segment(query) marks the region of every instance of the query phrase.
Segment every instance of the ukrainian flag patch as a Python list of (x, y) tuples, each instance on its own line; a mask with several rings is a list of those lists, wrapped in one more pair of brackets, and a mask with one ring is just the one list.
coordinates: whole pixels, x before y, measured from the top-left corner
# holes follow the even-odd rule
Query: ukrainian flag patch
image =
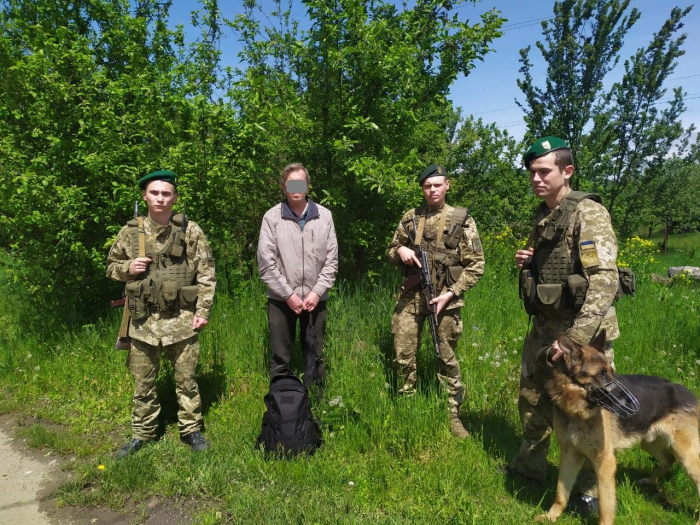
[(596, 246), (594, 241), (591, 240), (587, 241), (581, 241), (579, 244), (579, 258), (583, 267), (588, 268), (596, 267), (600, 265)]

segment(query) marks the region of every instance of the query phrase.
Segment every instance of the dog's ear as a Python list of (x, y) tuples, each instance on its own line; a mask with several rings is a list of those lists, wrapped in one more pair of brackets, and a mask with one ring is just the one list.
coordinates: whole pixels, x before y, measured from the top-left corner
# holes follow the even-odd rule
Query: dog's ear
[(559, 335), (558, 344), (563, 353), (563, 358), (566, 364), (569, 368), (581, 360), (581, 346), (572, 340), (565, 332)]
[(603, 329), (590, 341), (590, 346), (603, 353), (605, 352), (606, 338), (607, 334), (605, 329)]
[(558, 339), (558, 342), (561, 349), (566, 353), (571, 354), (575, 351), (581, 347), (573, 341), (566, 333), (561, 333)]

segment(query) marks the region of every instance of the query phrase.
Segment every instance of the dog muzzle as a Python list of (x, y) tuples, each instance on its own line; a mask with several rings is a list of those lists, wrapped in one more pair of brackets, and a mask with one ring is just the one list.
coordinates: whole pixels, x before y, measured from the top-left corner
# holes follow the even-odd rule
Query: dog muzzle
[(618, 381), (614, 379), (601, 387), (593, 388), (589, 393), (591, 401), (600, 406), (610, 411), (621, 418), (626, 418), (635, 414), (640, 408), (637, 398), (630, 392), (628, 388)]

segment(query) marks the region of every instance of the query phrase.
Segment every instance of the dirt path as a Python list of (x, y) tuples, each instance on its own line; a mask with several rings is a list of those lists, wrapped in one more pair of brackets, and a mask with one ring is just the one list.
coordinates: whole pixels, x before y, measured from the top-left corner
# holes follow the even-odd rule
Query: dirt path
[(30, 450), (22, 440), (14, 438), (14, 420), (9, 416), (0, 416), (0, 525), (132, 525), (136, 524), (153, 525), (182, 525), (191, 523), (191, 518), (165, 500), (154, 498), (144, 506), (124, 512), (119, 512), (103, 509), (91, 509), (70, 507), (58, 509), (53, 496), (60, 485), (69, 479), (72, 474), (61, 470), (60, 459), (46, 453)]

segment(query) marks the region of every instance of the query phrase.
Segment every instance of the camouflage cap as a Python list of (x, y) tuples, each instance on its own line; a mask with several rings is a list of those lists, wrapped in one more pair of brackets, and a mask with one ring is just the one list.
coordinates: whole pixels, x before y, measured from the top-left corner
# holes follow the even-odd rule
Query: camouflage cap
[(553, 151), (564, 149), (569, 149), (569, 146), (566, 141), (560, 138), (552, 136), (548, 136), (540, 139), (533, 143), (526, 153), (523, 159), (523, 163), (528, 170), (532, 161)]
[(424, 171), (419, 174), (418, 181), (421, 186), (425, 180), (430, 177), (435, 176), (447, 176), (447, 173), (443, 166), (438, 165), (434, 164), (429, 165)]
[(146, 175), (141, 178), (138, 182), (138, 187), (143, 191), (146, 187), (148, 183), (154, 180), (163, 180), (170, 183), (177, 188), (177, 175), (173, 172), (169, 170), (157, 170)]

